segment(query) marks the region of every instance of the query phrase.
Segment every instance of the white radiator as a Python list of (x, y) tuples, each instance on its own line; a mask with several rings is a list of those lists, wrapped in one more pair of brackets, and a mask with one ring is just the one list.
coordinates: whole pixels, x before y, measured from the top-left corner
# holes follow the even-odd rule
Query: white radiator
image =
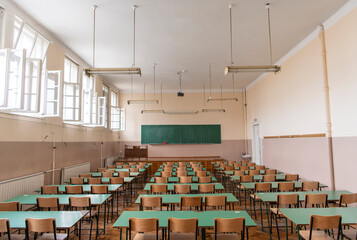
[(64, 184), (64, 182), (68, 180), (72, 177), (78, 177), (79, 175), (80, 174), (85, 173), (89, 173), (90, 171), (90, 163), (88, 162), (80, 164), (77, 165), (74, 165), (62, 168), (62, 172), (61, 179), (62, 184)]
[(44, 185), (44, 173), (43, 172), (21, 177), (7, 180), (3, 181), (0, 182), (0, 202), (5, 201), (16, 196), (26, 194), (34, 194), (34, 191), (40, 188)]

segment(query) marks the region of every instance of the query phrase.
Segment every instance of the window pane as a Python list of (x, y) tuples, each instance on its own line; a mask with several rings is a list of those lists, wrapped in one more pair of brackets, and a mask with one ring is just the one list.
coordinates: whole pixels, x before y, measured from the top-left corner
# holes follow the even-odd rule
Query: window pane
[(66, 58), (64, 68), (64, 82), (65, 82), (69, 83), (70, 81), (71, 68), (71, 64)]
[(49, 45), (49, 41), (42, 36), (38, 34), (34, 48), (31, 55), (31, 58), (38, 58), (42, 60), (44, 59), (45, 55), (46, 52)]
[(25, 82), (24, 93), (24, 110), (29, 111), (35, 112), (39, 109), (37, 109), (38, 103), (39, 84), (40, 78), (39, 74), (41, 71), (41, 67), (42, 61), (37, 59), (27, 59), (26, 64)]
[(35, 40), (36, 36), (36, 32), (33, 29), (26, 25), (24, 25), (19, 40), (17, 44), (16, 49), (21, 50), (26, 49), (26, 56), (29, 57), (31, 53)]
[(15, 46), (20, 30), (21, 27), (23, 22), (21, 19), (15, 16), (14, 25), (13, 40), (13, 46), (14, 48), (17, 46)]
[(20, 51), (12, 50), (10, 56), (10, 69), (8, 87), (8, 101), (7, 106), (11, 108), (20, 108), (21, 106), (21, 94), (23, 86), (23, 80), (22, 82), (23, 76), (22, 77), (23, 67), (23, 51)]
[(6, 50), (1, 50), (0, 53), (0, 106), (4, 106), (5, 102), (6, 80), (6, 69), (7, 65), (6, 60)]
[(78, 66), (76, 66), (76, 65), (72, 63), (71, 66), (71, 75), (70, 82), (73, 83), (78, 83)]
[(59, 115), (59, 98), (60, 72), (58, 71), (49, 71), (47, 74), (47, 78), (45, 84), (46, 84), (45, 95), (45, 107), (44, 111), (46, 115)]

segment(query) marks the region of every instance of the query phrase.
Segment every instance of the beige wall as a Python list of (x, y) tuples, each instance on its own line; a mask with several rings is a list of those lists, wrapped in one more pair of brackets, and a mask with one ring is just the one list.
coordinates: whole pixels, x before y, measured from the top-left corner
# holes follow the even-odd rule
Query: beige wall
[[(324, 98), (324, 84), (320, 38), (316, 37), (281, 65), (282, 69), (278, 74), (271, 73), (250, 88), (247, 95), (248, 101), (248, 132), (251, 139), (252, 125), (255, 118), (262, 126), (262, 137), (269, 136), (294, 135), (322, 133), (326, 133), (327, 128), (326, 113), (326, 106)], [(357, 10), (354, 9), (326, 31), (327, 58), (330, 89), (334, 164), (336, 188), (357, 192), (356, 185), (351, 183), (351, 179), (357, 166), (357, 162), (353, 157), (357, 153), (354, 146), (357, 139), (357, 131), (353, 124), (357, 121), (357, 114), (354, 110), (356, 104), (357, 74), (355, 70), (357, 62), (356, 47), (357, 34), (354, 30), (357, 26)], [(300, 174), (304, 179), (317, 180), (331, 186), (331, 177), (329, 163), (327, 138), (314, 138), (288, 139), (282, 138), (280, 139), (263, 139), (263, 163), (269, 167), (277, 168), (283, 171)]]

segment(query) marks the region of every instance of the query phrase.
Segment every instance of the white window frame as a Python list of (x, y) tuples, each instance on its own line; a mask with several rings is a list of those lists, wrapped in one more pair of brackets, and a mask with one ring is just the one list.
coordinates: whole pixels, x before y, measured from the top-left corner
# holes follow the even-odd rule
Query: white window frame
[(102, 96), (104, 97), (98, 97), (98, 112), (97, 110), (98, 114), (97, 114), (98, 116), (98, 126), (100, 126), (105, 127), (105, 123), (106, 109), (106, 97)]
[[(110, 95), (111, 104), (110, 113), (110, 129), (113, 130), (120, 130), (121, 123), (120, 122), (121, 118), (120, 114), (121, 114), (120, 108), (118, 106), (118, 93), (114, 91), (111, 88)], [(116, 95), (115, 102), (113, 102), (113, 95)], [(113, 127), (116, 125), (117, 125), (117, 127)]]
[[(39, 112), (40, 104), (40, 97), (41, 91), (40, 91), (42, 72), (42, 61), (41, 59), (27, 58), (26, 61), (25, 77), (24, 86), (23, 107), (23, 111), (26, 112), (37, 113)], [(37, 62), (37, 67), (36, 71), (37, 71), (36, 89), (36, 93), (33, 93), (32, 90), (28, 92), (25, 91), (28, 89), (32, 89), (33, 79), (35, 78), (32, 74), (32, 72), (34, 68), (31, 67), (31, 72), (29, 76), (27, 75), (28, 71), (29, 64), (33, 65), (33, 62)], [(33, 111), (31, 108), (31, 97), (29, 98), (30, 100), (29, 102), (26, 102), (26, 96), (29, 95), (34, 95), (36, 96), (35, 101), (35, 108)]]
[[(97, 125), (98, 118), (97, 117), (98, 104), (97, 101), (97, 93), (91, 90), (89, 90), (83, 89), (82, 98), (83, 96), (82, 105), (82, 121), (84, 125)], [(87, 103), (89, 106), (89, 121), (85, 121), (87, 117), (85, 116), (87, 108)]]
[(120, 108), (120, 130), (122, 131), (126, 130), (126, 109), (124, 108)]
[[(103, 85), (102, 89), (103, 93), (103, 97), (106, 98), (105, 105), (105, 114), (104, 125), (103, 125), (104, 127), (109, 129), (110, 127), (110, 117), (109, 104), (111, 100), (110, 91), (110, 87), (104, 84)], [(104, 88), (106, 88), (108, 90), (107, 95), (108, 96), (104, 96)]]
[[(43, 105), (43, 114), (46, 116), (51, 116), (58, 117), (62, 116), (62, 99), (63, 79), (63, 71), (46, 71), (45, 76), (44, 84)], [(48, 98), (47, 94), (49, 89), (48, 82), (49, 76), (50, 74), (54, 74), (58, 76), (57, 79), (57, 89), (57, 99), (53, 100), (47, 100)], [(57, 111), (58, 112), (54, 114), (50, 114), (47, 110), (47, 103), (48, 103), (53, 101), (56, 105)]]

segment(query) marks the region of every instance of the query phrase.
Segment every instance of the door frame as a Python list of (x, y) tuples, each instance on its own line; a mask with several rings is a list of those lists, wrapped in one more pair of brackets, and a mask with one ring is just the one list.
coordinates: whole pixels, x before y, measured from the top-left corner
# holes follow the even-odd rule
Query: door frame
[[(263, 165), (263, 153), (262, 148), (263, 150), (262, 143), (262, 133), (261, 135), (262, 130), (262, 126), (261, 122), (253, 122), (252, 125), (252, 161), (256, 163), (258, 165)], [(256, 126), (258, 126), (259, 134), (258, 138), (260, 147), (259, 149), (260, 153), (260, 158), (259, 162), (256, 161), (255, 150), (255, 143), (256, 145), (255, 136), (255, 131), (254, 131)]]

